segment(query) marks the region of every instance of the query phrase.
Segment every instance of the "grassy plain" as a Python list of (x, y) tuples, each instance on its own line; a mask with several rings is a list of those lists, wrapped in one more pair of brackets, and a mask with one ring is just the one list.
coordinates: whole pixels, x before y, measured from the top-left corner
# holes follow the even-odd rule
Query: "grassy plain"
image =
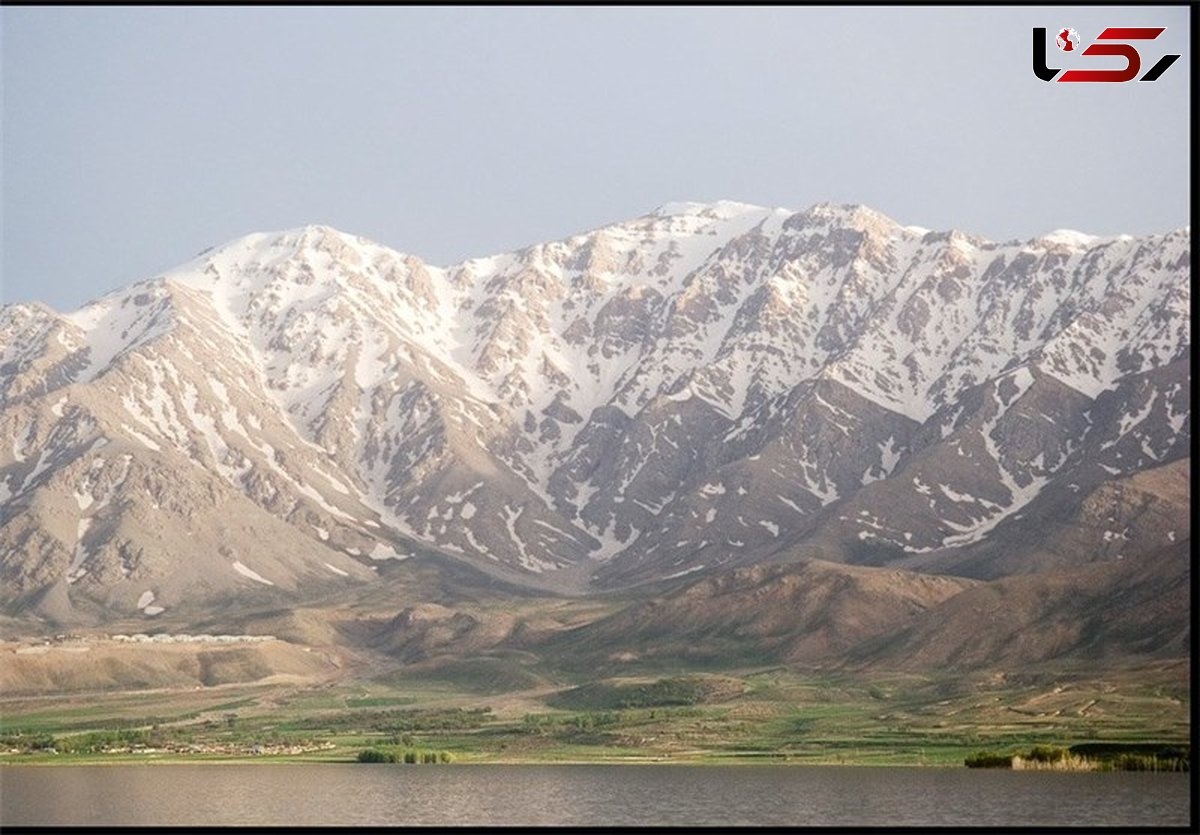
[(1189, 739), (1189, 699), (1178, 668), (1161, 664), (1099, 677), (1082, 670), (1044, 674), (955, 676), (845, 673), (766, 667), (721, 672), (676, 670), (590, 682), (518, 666), (510, 659), (484, 657), (443, 670), (386, 672), (377, 676), (312, 683), (268, 681), (193, 688), (6, 698), (0, 701), (0, 762), (26, 764), (197, 761), (347, 762), (368, 746), (449, 751), (456, 762), (666, 762), (685, 763), (774, 762), (879, 765), (961, 765), (968, 754), (981, 749), (1012, 750), (1093, 742), (1184, 743)]

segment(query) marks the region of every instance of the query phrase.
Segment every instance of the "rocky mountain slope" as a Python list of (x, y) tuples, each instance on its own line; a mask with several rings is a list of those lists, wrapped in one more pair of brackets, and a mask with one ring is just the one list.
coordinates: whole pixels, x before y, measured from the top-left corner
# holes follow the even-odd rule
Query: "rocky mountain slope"
[(0, 564), (4, 611), (54, 617), (159, 616), (216, 600), (291, 601), (357, 584), (378, 584), (385, 560), (457, 559), (515, 584), (574, 593), (699, 577), (723, 567), (807, 558), (991, 577), (1149, 556), (1191, 539), (1187, 515), (1123, 504), (1128, 476), (1186, 463), (1190, 442), (1190, 228), (1143, 238), (1098, 238), (1067, 232), (1003, 243), (907, 227), (863, 206), (818, 205), (801, 212), (720, 203), (667, 205), (646, 216), (516, 252), (442, 268), (323, 226), (247, 236), (65, 315), (33, 303), (0, 307)]

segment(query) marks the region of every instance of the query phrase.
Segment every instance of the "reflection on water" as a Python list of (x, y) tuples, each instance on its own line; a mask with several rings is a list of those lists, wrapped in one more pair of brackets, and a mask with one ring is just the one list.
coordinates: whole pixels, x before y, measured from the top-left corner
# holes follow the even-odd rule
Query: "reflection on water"
[(959, 769), (804, 766), (641, 766), (637, 765), (569, 766), (291, 764), (0, 767), (0, 825), (684, 825), (1185, 825), (1189, 823), (1188, 777), (1184, 774), (1014, 772)]

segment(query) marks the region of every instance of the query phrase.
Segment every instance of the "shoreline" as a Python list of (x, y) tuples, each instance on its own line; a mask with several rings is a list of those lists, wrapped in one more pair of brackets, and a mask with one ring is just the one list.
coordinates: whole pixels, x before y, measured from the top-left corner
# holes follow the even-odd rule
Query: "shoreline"
[(986, 769), (970, 768), (961, 764), (896, 762), (892, 763), (840, 761), (777, 758), (767, 762), (761, 759), (734, 757), (718, 759), (706, 758), (681, 759), (667, 758), (643, 758), (588, 760), (577, 759), (565, 760), (460, 760), (450, 763), (426, 764), (361, 763), (351, 758), (323, 759), (284, 759), (248, 757), (242, 758), (189, 760), (184, 758), (123, 760), (111, 759), (83, 760), (40, 760), (36, 762), (16, 762), (0, 760), (0, 768), (35, 768), (204, 765), (223, 766), (292, 766), (315, 765), (379, 766), (426, 768), (503, 766), (508, 767), (538, 766), (544, 767), (609, 766), (667, 766), (712, 767), (730, 766), (851, 768), (891, 768), (980, 772), (1029, 772), (1067, 774), (1134, 773), (1188, 775), (1186, 771), (1136, 771), (1094, 768), (1022, 768)]

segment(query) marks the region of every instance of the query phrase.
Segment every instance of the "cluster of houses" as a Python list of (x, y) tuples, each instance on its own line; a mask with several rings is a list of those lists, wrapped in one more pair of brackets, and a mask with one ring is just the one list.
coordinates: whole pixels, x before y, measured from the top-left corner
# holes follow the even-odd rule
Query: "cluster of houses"
[(131, 635), (120, 634), (108, 635), (88, 635), (62, 634), (34, 640), (32, 644), (16, 651), (39, 651), (43, 649), (58, 646), (68, 649), (77, 644), (87, 644), (97, 640), (109, 640), (125, 643), (144, 643), (167, 644), (190, 643), (257, 643), (277, 640), (274, 635), (184, 634), (159, 633), (153, 634), (136, 633)]
[(135, 643), (243, 643), (264, 642), (276, 640), (274, 635), (232, 635), (224, 634), (220, 635), (200, 634), (196, 635), (159, 633), (151, 635), (138, 633), (131, 635), (118, 634), (110, 636), (112, 641)]
[(292, 755), (336, 748), (335, 743), (331, 742), (300, 744), (274, 743), (253, 744), (235, 743), (184, 743), (180, 742), (161, 745), (156, 747), (144, 745), (114, 746), (103, 749), (103, 753), (165, 754), (213, 754), (236, 755)]

